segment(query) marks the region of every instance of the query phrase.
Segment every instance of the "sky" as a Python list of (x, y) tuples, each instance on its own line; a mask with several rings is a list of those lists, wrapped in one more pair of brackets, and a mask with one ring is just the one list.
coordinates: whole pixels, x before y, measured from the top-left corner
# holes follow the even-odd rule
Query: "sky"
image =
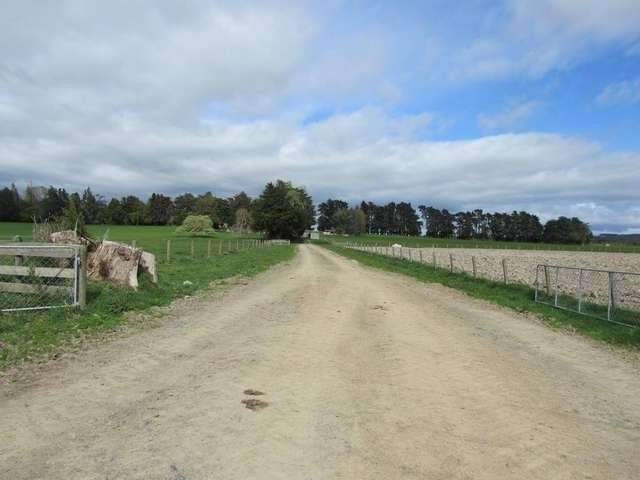
[(545, 220), (560, 215), (581, 217), (597, 232), (640, 233), (640, 0), (372, 1), (176, 1), (4, 0), (0, 14), (0, 184), (56, 185), (75, 191), (88, 186), (106, 198), (128, 194), (207, 192), (227, 196), (242, 190), (257, 196), (266, 182), (281, 178), (306, 187), (318, 203), (330, 197), (350, 201), (406, 201), (456, 210), (482, 208), (489, 211), (528, 210)]

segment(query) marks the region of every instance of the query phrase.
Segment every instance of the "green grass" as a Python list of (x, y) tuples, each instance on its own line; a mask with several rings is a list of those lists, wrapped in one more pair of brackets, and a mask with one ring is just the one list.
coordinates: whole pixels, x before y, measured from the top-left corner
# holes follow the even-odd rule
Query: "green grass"
[(612, 252), (640, 253), (640, 245), (614, 244), (607, 245), (603, 244), (573, 245), (518, 242), (501, 242), (490, 240), (469, 240), (445, 239), (411, 236), (392, 235), (388, 236), (372, 235), (349, 236), (339, 235), (322, 235), (323, 239), (331, 243), (340, 244), (347, 242), (355, 242), (366, 245), (376, 245), (385, 246), (396, 243), (400, 244), (406, 247), (426, 248), (430, 247), (445, 248), (470, 248), (503, 249), (544, 250)]
[[(192, 238), (184, 235), (176, 235), (176, 226), (144, 226), (122, 225), (88, 225), (87, 228), (91, 236), (97, 239), (101, 239), (106, 234), (109, 240), (128, 242), (135, 240), (139, 243), (171, 238)], [(30, 241), (32, 234), (32, 223), (6, 222), (0, 222), (0, 240), (9, 241), (16, 235), (20, 235), (24, 241)], [(212, 238), (220, 239), (247, 238), (259, 238), (259, 235), (254, 234), (246, 235), (241, 235), (230, 232), (216, 232)]]
[(616, 345), (640, 349), (640, 329), (622, 326), (572, 312), (557, 309), (534, 301), (534, 292), (532, 288), (517, 284), (505, 284), (482, 279), (478, 279), (462, 273), (451, 273), (447, 270), (403, 260), (345, 248), (340, 246), (321, 241), (317, 243), (341, 255), (356, 260), (365, 265), (410, 276), (422, 282), (437, 283), (462, 291), (473, 297), (481, 299), (522, 312), (529, 312), (537, 315), (550, 325), (557, 328), (568, 328), (597, 340)]
[[(208, 259), (203, 249), (196, 250), (196, 259), (191, 258), (189, 249), (175, 251), (169, 264), (163, 258), (159, 263), (159, 282), (155, 285), (143, 276), (138, 291), (96, 282), (89, 282), (87, 296), (87, 308), (82, 311), (74, 309), (58, 309), (26, 314), (0, 314), (0, 370), (34, 356), (54, 352), (67, 342), (82, 336), (115, 329), (125, 321), (124, 312), (144, 309), (158, 305), (166, 305), (176, 298), (191, 294), (208, 286), (210, 282), (235, 276), (251, 276), (263, 271), (276, 264), (293, 258), (296, 250), (294, 246), (276, 246), (272, 247), (219, 254), (214, 252)], [(148, 233), (150, 238), (139, 242), (158, 240), (153, 238), (157, 231)], [(207, 240), (197, 238), (197, 242)]]

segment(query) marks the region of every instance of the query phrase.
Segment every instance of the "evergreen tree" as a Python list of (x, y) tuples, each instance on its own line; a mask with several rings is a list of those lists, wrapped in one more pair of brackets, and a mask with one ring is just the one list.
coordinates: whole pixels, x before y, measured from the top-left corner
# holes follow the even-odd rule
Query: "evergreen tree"
[(278, 238), (295, 240), (300, 238), (306, 229), (313, 225), (315, 214), (312, 200), (303, 187), (295, 187), (289, 182), (279, 180), (275, 183), (268, 183), (260, 196), (255, 202), (252, 209), (252, 214), (255, 231), (263, 231), (268, 238)]

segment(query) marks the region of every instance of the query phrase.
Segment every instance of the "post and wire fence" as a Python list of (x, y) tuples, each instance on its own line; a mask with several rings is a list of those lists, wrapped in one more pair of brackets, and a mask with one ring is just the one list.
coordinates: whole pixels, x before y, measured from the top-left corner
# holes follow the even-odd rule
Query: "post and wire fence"
[(640, 273), (541, 264), (536, 267), (535, 300), (538, 302), (616, 323), (629, 326), (640, 327)]
[(409, 248), (396, 245), (385, 246), (361, 244), (350, 242), (343, 245), (349, 248), (366, 252), (419, 263), (446, 270), (452, 273), (461, 273), (477, 278), (481, 278), (506, 284), (517, 284), (526, 285), (535, 289), (535, 301), (563, 309), (632, 327), (640, 327), (640, 273), (616, 271), (601, 269), (542, 264), (532, 265), (526, 260), (515, 257), (498, 257), (438, 248)]
[(161, 245), (155, 245), (155, 253), (159, 260), (167, 264), (181, 261), (203, 259), (211, 258), (217, 255), (221, 255), (255, 249), (267, 248), (281, 244), (289, 244), (289, 240), (279, 240), (245, 239), (240, 238), (234, 239), (218, 239), (196, 238), (191, 239), (179, 238), (163, 240)]

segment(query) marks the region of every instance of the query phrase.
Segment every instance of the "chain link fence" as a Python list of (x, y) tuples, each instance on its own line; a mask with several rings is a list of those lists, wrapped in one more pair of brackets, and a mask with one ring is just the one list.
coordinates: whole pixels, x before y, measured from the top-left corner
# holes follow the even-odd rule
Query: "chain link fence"
[(13, 244), (15, 245), (0, 245), (0, 312), (15, 312), (84, 305), (86, 280), (84, 260), (86, 254), (83, 246), (62, 246)]

